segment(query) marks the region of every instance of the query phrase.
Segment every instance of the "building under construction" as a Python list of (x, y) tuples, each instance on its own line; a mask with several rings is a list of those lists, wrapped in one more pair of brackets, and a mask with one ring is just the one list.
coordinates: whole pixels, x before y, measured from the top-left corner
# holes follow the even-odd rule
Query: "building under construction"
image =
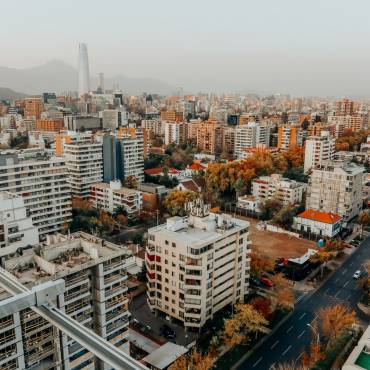
[[(65, 292), (56, 296), (55, 306), (123, 351), (129, 354), (128, 329), (129, 314), (126, 281), (126, 262), (131, 253), (127, 248), (116, 245), (82, 232), (78, 232), (67, 236), (59, 235), (49, 236), (44, 244), (29, 250), (25, 250), (21, 256), (4, 260), (4, 268), (16, 277), (26, 287), (31, 288), (45, 282), (61, 279), (65, 280)], [(9, 315), (0, 319), (0, 368), (4, 370), (27, 369), (37, 370), (58, 369), (84, 370), (91, 369), (107, 369), (111, 368), (82, 346), (44, 319), (31, 309), (27, 308)], [(2, 290), (0, 300), (8, 298), (9, 294)]]

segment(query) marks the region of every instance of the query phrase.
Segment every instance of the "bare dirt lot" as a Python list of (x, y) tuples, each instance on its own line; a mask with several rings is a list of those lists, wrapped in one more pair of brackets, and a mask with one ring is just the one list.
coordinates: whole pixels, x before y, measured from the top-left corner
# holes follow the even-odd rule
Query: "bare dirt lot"
[(266, 256), (274, 260), (279, 257), (288, 258), (295, 258), (301, 256), (306, 253), (308, 248), (316, 249), (316, 245), (315, 242), (304, 239), (297, 238), (286, 234), (278, 233), (265, 230), (258, 230), (256, 227), (259, 221), (252, 218), (240, 217), (247, 220), (251, 223), (250, 230), (250, 236), (252, 243), (252, 250), (258, 253)]

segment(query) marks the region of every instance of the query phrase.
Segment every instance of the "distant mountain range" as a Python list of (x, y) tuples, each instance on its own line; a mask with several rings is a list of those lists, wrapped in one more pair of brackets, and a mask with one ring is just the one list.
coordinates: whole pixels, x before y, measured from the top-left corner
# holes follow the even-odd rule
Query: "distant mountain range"
[[(27, 94), (40, 94), (43, 92), (54, 92), (58, 93), (68, 91), (77, 91), (77, 70), (69, 64), (59, 60), (52, 60), (42, 65), (24, 69), (18, 69), (0, 66), (0, 80), (1, 86), (18, 91), (22, 91)], [(175, 89), (166, 83), (159, 80), (148, 78), (130, 78), (120, 75), (105, 79), (105, 88), (109, 89), (118, 84), (120, 88), (125, 92), (134, 95), (138, 95), (144, 92), (163, 94), (169, 94)], [(91, 87), (96, 88), (96, 79), (91, 79)]]
[(0, 100), (14, 100), (23, 98), (27, 95), (23, 93), (17, 92), (11, 89), (7, 88), (0, 87)]

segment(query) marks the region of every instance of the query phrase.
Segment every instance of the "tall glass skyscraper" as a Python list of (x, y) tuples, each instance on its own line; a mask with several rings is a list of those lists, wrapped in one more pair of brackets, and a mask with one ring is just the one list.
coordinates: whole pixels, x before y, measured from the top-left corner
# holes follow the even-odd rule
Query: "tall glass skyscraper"
[(88, 58), (87, 45), (84, 43), (80, 43), (79, 46), (78, 70), (78, 90), (79, 96), (80, 96), (90, 91), (90, 80), (89, 65)]

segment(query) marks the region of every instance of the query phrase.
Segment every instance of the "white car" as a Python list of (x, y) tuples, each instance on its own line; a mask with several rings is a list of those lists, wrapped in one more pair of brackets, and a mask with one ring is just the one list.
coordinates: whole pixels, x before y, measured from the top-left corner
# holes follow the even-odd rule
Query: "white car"
[(358, 270), (353, 274), (353, 278), (357, 280), (358, 279), (361, 277), (361, 272), (362, 271)]

